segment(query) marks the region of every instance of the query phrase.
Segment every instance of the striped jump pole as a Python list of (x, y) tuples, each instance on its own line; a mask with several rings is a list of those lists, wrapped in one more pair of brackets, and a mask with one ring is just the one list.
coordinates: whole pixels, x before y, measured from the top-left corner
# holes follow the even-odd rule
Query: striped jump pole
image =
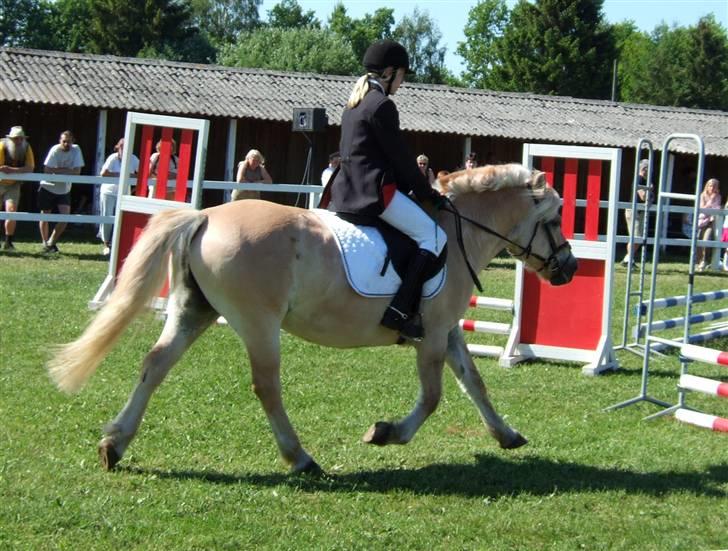
[(687, 360), (697, 361), (710, 364), (728, 366), (728, 352), (724, 352), (690, 344), (685, 344), (680, 347), (680, 355)]
[[(712, 291), (700, 293), (692, 295), (691, 303), (701, 303), (719, 299), (728, 298), (728, 289), (726, 290)], [(653, 307), (655, 309), (666, 308), (686, 304), (688, 298), (687, 294), (678, 296), (668, 297), (654, 300)], [(635, 314), (642, 315), (646, 315), (649, 307), (649, 301), (644, 301), (635, 306)]]
[(490, 333), (506, 335), (510, 334), (510, 324), (504, 323), (492, 322), (476, 320), (463, 319), (459, 321), (459, 325), (464, 331), (484, 333)]
[[(687, 319), (690, 325), (724, 318), (728, 316), (728, 308), (719, 310), (692, 315)], [(676, 317), (670, 319), (662, 320), (652, 323), (651, 328), (653, 332), (684, 326), (686, 317)], [(646, 331), (647, 323), (640, 324), (639, 334), (632, 335), (636, 338), (643, 337)]]
[[(467, 319), (461, 319), (459, 325), (463, 331), (504, 335), (509, 335), (511, 331), (511, 324)], [(472, 295), (468, 304), (472, 308), (480, 308), (503, 311), (514, 312), (514, 304), (513, 300), (491, 297), (487, 297)], [(504, 347), (502, 346), (475, 344), (468, 344), (468, 350), (473, 356), (482, 357), (501, 357), (504, 351)]]
[(687, 374), (682, 374), (679, 381), (679, 387), (684, 390), (695, 391), (714, 396), (728, 397), (728, 383), (725, 383), (711, 379)]
[(674, 415), (677, 420), (714, 431), (728, 433), (728, 419), (695, 411), (683, 408), (680, 408), (675, 411)]
[(496, 310), (501, 310), (513, 312), (514, 305), (513, 300), (490, 297), (477, 296), (473, 295), (470, 300), (469, 305), (472, 308), (479, 307)]

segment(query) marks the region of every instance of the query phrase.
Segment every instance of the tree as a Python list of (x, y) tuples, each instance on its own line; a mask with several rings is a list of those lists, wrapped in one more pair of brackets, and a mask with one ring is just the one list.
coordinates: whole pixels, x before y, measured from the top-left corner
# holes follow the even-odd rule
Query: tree
[(217, 61), (223, 65), (293, 71), (308, 71), (317, 73), (350, 75), (359, 72), (360, 63), (355, 57), (349, 43), (341, 40), (339, 36), (327, 30), (308, 28), (282, 29), (277, 28), (262, 28), (240, 36), (236, 44), (222, 48)]
[(614, 45), (609, 26), (603, 22), (602, 8), (603, 0), (537, 0), (534, 4), (520, 0), (511, 12), (509, 24), (505, 27), (503, 37), (495, 42), (495, 56), (497, 60), (490, 73), (491, 82), (496, 89), (591, 98), (609, 98), (611, 89), (610, 72), (614, 55)]
[(362, 19), (353, 19), (348, 16), (343, 3), (338, 3), (334, 8), (329, 19), (329, 29), (350, 43), (357, 60), (361, 61), (366, 50), (373, 41), (392, 37), (392, 27), (394, 23), (393, 8), (378, 8), (373, 15), (367, 13)]
[(457, 44), (456, 52), (465, 60), (465, 70), (462, 76), (464, 82), (470, 86), (480, 88), (488, 88), (492, 87), (489, 76), (493, 68), (499, 61), (495, 48), (495, 43), (500, 40), (509, 21), (509, 12), (504, 0), (481, 0), (470, 10), (464, 30), (465, 41)]
[(620, 100), (629, 102), (710, 109), (728, 109), (728, 38), (724, 29), (716, 23), (712, 15), (702, 19), (693, 27), (669, 27), (664, 24), (657, 26), (651, 34), (639, 32), (625, 25), (615, 26), (614, 31), (619, 51), (619, 64)]
[(301, 7), (296, 0), (282, 0), (268, 12), (268, 22), (269, 26), (277, 28), (299, 28), (303, 27), (320, 28), (322, 23), (315, 17), (315, 12), (310, 10), (304, 13)]
[[(189, 3), (182, 3), (176, 0), (143, 0), (142, 2), (123, 4), (115, 0), (90, 0), (91, 16), (88, 22), (89, 43), (88, 47), (90, 52), (126, 56), (159, 57), (182, 61), (205, 62), (214, 56), (214, 50), (200, 35), (199, 29), (193, 25), (191, 9)], [(190, 48), (191, 43), (196, 47)]]
[(234, 43), (238, 35), (242, 32), (253, 30), (261, 25), (258, 9), (263, 0), (191, 0), (191, 5), (194, 24), (198, 26), (201, 32), (206, 35), (211, 43), (216, 46)]
[(444, 68), (444, 61), (446, 49), (438, 45), (442, 35), (436, 25), (427, 13), (421, 13), (416, 6), (411, 16), (404, 16), (393, 32), (393, 38), (399, 41), (406, 49), (409, 55), (411, 69), (415, 74), (414, 80), (421, 82), (434, 83), (444, 83), (448, 71)]
[(44, 49), (63, 49), (55, 40), (55, 35), (52, 20), (57, 11), (55, 4), (45, 0), (0, 0), (0, 45)]

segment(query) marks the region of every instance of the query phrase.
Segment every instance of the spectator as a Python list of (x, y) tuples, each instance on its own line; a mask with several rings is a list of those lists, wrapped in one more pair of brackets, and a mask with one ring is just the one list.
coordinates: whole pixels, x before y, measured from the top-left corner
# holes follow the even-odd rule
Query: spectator
[(329, 155), (329, 164), (323, 171), (321, 175), (321, 185), (325, 187), (330, 178), (340, 163), (341, 157), (338, 151)]
[(429, 159), (425, 154), (420, 154), (417, 158), (417, 163), (418, 167), (422, 174), (426, 176), (428, 183), (432, 186), (435, 181), (435, 176), (433, 170), (429, 166)]
[[(178, 164), (178, 159), (175, 140), (171, 138), (171, 151), (169, 163), (169, 167), (166, 194), (165, 199), (170, 200), (174, 200), (176, 187), (176, 180)], [(158, 173), (158, 168), (162, 143), (160, 139), (155, 146), (156, 151), (150, 156), (149, 178), (156, 178)], [(155, 185), (149, 187), (148, 197), (152, 198), (155, 197)]]
[[(100, 189), (100, 212), (101, 216), (115, 216), (118, 192), (118, 183), (103, 183)], [(121, 170), (121, 162), (125, 140), (121, 138), (114, 147), (114, 152), (108, 156), (101, 169), (100, 175), (106, 177), (112, 177), (119, 178)], [(113, 224), (101, 223), (99, 229), (98, 237), (102, 240), (104, 247), (102, 254), (105, 256), (110, 255)], [(130, 158), (129, 172), (132, 177), (136, 176), (139, 168), (139, 160), (137, 156), (132, 154)]]
[[(59, 142), (50, 149), (44, 162), (44, 172), (50, 174), (78, 175), (84, 165), (83, 155), (79, 146), (74, 143), (74, 137), (71, 131), (67, 130), (60, 134)], [(53, 182), (44, 180), (40, 182), (38, 197), (39, 207), (42, 214), (50, 214), (55, 206), (59, 214), (70, 214), (70, 191), (72, 186), (71, 182)], [(57, 243), (66, 228), (67, 222), (58, 222), (49, 238), (49, 227), (47, 221), (41, 221), (39, 225), (41, 237), (43, 241), (43, 253), (59, 252)]]
[[(728, 214), (723, 219), (721, 241), (728, 244)], [(723, 249), (722, 267), (723, 271), (728, 271), (728, 248)], [(728, 199), (723, 208), (728, 210)]]
[[(636, 191), (638, 202), (637, 213), (634, 224), (634, 236), (637, 238), (642, 238), (644, 229), (644, 218), (645, 212), (643, 207), (638, 203), (647, 203), (648, 205), (652, 202), (653, 188), (652, 184), (647, 181), (647, 176), (649, 168), (649, 159), (642, 159), (638, 166), (638, 178)], [(629, 265), (630, 262), (634, 263), (640, 246), (638, 242), (633, 242), (631, 249), (629, 243), (627, 245), (626, 253), (622, 261), (622, 265)], [(632, 209), (625, 209), (625, 217), (628, 232), (631, 236), (633, 215)]]
[[(700, 209), (721, 209), (721, 197), (719, 183), (718, 179), (712, 178), (707, 181), (700, 195)], [(715, 216), (701, 212), (700, 211), (698, 219), (698, 240), (707, 241), (714, 239), (713, 226)], [(697, 271), (703, 271), (707, 268), (709, 264), (706, 260), (706, 247), (699, 247), (697, 251)]]
[[(0, 172), (9, 174), (30, 173), (35, 170), (35, 163), (33, 151), (21, 126), (14, 126), (0, 143)], [(5, 212), (16, 212), (19, 201), (22, 182), (10, 180), (0, 180), (0, 206), (4, 204)], [(3, 246), (4, 250), (14, 250), (13, 239), (16, 226), (16, 220), (6, 220), (4, 225), (5, 231), (5, 238)]]
[(471, 152), (466, 158), (465, 164), (465, 168), (468, 169), (472, 169), (477, 167), (478, 165), (477, 159), (477, 155), (475, 152)]
[[(272, 184), (272, 179), (265, 167), (265, 160), (261, 153), (255, 149), (251, 149), (246, 155), (245, 160), (239, 163), (236, 178), (236, 182), (243, 183), (263, 183)], [(260, 199), (260, 191), (244, 190), (237, 189), (232, 191), (231, 200), (233, 201), (245, 199)]]

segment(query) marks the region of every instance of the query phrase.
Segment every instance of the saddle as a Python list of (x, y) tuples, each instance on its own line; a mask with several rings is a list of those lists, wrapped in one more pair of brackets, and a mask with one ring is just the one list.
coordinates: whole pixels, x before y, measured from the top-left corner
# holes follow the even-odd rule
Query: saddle
[[(358, 294), (369, 297), (382, 297), (393, 296), (398, 290), (411, 258), (418, 249), (417, 243), (413, 240), (377, 217), (333, 212), (316, 208), (313, 212), (326, 224), (336, 238), (349, 283)], [(427, 280), (423, 289), (423, 298), (433, 298), (444, 285), (446, 277), (445, 263), (447, 255), (447, 245), (439, 257), (435, 266), (425, 276)]]

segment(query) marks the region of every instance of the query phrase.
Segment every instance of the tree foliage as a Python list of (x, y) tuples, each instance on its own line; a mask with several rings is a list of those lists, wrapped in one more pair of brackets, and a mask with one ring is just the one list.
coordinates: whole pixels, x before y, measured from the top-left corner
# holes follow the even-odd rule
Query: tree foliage
[(427, 13), (422, 13), (416, 6), (411, 16), (404, 16), (393, 31), (393, 38), (401, 43), (406, 49), (409, 55), (410, 63), (410, 68), (415, 74), (415, 80), (430, 83), (443, 83), (447, 74), (444, 64), (446, 49), (439, 44), (442, 35), (435, 23)]
[(480, 88), (494, 88), (490, 75), (494, 66), (500, 62), (494, 46), (502, 37), (509, 20), (509, 11), (504, 0), (481, 0), (470, 11), (463, 33), (466, 41), (458, 43), (456, 51), (463, 59), (465, 63), (465, 70), (463, 74), (463, 81), (470, 86)]
[(368, 46), (374, 41), (392, 37), (392, 28), (394, 24), (394, 10), (390, 8), (379, 8), (372, 14), (366, 14), (362, 19), (354, 19), (348, 16), (344, 3), (337, 3), (329, 18), (329, 29), (351, 44), (356, 59), (361, 60)]
[(272, 8), (268, 13), (268, 24), (272, 27), (287, 29), (288, 28), (299, 28), (303, 27), (320, 28), (322, 23), (315, 17), (315, 12), (311, 10), (304, 13), (302, 7), (298, 4), (297, 0), (282, 0)]
[(630, 102), (663, 105), (728, 110), (728, 37), (725, 30), (710, 15), (701, 19), (695, 26), (683, 27), (660, 25), (649, 35), (626, 27), (618, 27), (616, 32), (624, 38), (618, 42), (620, 53), (619, 79), (620, 83), (620, 100)]
[(194, 23), (213, 45), (218, 46), (234, 42), (240, 33), (252, 30), (260, 26), (261, 24), (258, 8), (262, 4), (262, 0), (191, 0), (191, 8)]
[(603, 0), (538, 0), (532, 4), (524, 0), (520, 0), (511, 12), (509, 24), (504, 30), (503, 36), (494, 43), (498, 61), (493, 67), (489, 79), (496, 89), (605, 99), (609, 97), (611, 87), (609, 75), (614, 53), (613, 40), (601, 11)]
[(224, 47), (218, 57), (219, 63), (231, 66), (260, 68), (291, 71), (302, 71), (329, 74), (354, 74), (358, 70), (359, 62), (354, 55), (350, 45), (331, 31), (305, 27), (288, 29), (266, 27), (240, 36), (236, 44)]
[[(214, 51), (208, 44), (207, 48), (198, 28), (194, 26), (190, 4), (172, 0), (146, 0), (136, 3), (123, 4), (115, 0), (90, 0), (91, 16), (88, 22), (89, 44), (89, 51), (123, 56), (135, 56), (140, 55), (187, 61), (209, 61), (209, 57), (214, 55)], [(197, 47), (190, 48), (191, 43)]]

